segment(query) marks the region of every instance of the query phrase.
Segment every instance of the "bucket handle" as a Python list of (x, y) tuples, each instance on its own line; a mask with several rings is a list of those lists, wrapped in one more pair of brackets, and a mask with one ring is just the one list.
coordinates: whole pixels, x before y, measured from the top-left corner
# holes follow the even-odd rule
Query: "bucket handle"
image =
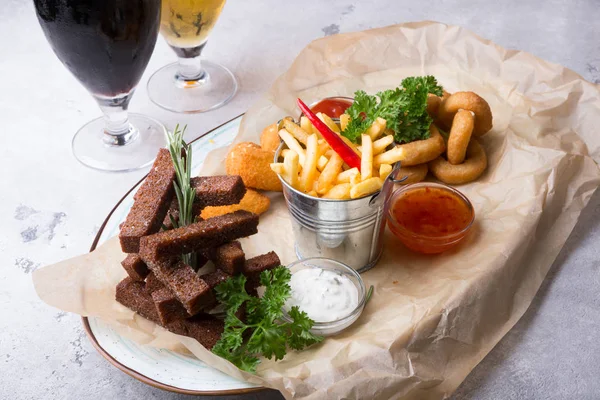
[(379, 193), (373, 196), (368, 205), (378, 207), (383, 203), (385, 207), (393, 191), (394, 185), (401, 183), (408, 179), (407, 175), (401, 178), (397, 178), (397, 175), (401, 167), (401, 162), (399, 161), (394, 164), (394, 168), (386, 178), (383, 184), (382, 188)]

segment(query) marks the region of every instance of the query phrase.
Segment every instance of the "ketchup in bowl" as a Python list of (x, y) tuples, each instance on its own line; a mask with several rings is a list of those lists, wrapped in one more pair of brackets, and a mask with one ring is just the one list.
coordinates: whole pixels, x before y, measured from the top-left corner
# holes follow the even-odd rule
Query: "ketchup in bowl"
[(445, 185), (434, 183), (419, 183), (413, 185), (409, 185), (393, 193), (390, 199), (390, 204), (387, 216), (389, 228), (402, 242), (405, 246), (414, 251), (426, 254), (434, 254), (443, 252), (457, 245), (466, 235), (474, 221), (474, 210), (469, 200), (457, 190)]
[(330, 97), (321, 100), (309, 108), (316, 114), (320, 112), (327, 115), (332, 118), (337, 118), (345, 112), (352, 104), (353, 100), (349, 98), (339, 97)]

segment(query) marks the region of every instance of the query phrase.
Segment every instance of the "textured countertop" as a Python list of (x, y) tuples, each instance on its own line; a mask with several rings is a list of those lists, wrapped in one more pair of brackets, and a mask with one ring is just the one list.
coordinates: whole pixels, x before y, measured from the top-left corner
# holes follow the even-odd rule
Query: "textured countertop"
[[(92, 348), (84, 333), (79, 317), (48, 307), (36, 297), (30, 275), (38, 267), (86, 252), (106, 214), (145, 171), (114, 175), (94, 171), (79, 165), (71, 154), (70, 141), (79, 127), (101, 113), (90, 96), (55, 57), (37, 22), (31, 0), (3, 0), (0, 9), (0, 119), (1, 123), (0, 168), (1, 179), (0, 270), (0, 399), (180, 399), (187, 398), (149, 387), (115, 369)], [(188, 140), (245, 111), (290, 64), (297, 53), (311, 40), (340, 32), (349, 32), (409, 21), (432, 20), (461, 25), (507, 48), (520, 49), (577, 71), (590, 81), (600, 83), (600, 8), (597, 0), (495, 1), (461, 0), (424, 2), (391, 0), (369, 1), (327, 1), (229, 0), (207, 45), (205, 56), (228, 66), (239, 79), (240, 91), (228, 105), (211, 113), (185, 116), (162, 111), (147, 100), (145, 86), (150, 73), (176, 58), (161, 38), (129, 109), (155, 116), (171, 128), (178, 122), (188, 124)], [(526, 315), (464, 382), (453, 399), (600, 399), (600, 298), (597, 293), (600, 282), (600, 194), (594, 196)], [(279, 399), (278, 393), (229, 397), (235, 399)]]

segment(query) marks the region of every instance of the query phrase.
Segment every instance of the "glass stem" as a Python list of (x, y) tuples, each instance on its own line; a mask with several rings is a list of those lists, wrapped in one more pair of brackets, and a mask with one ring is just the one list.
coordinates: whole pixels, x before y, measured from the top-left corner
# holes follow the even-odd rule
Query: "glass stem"
[(134, 91), (130, 92), (113, 98), (109, 98), (96, 96), (96, 99), (103, 113), (105, 122), (104, 135), (104, 139), (105, 144), (113, 146), (122, 146), (126, 145), (135, 139), (139, 132), (129, 123), (128, 114), (128, 104)]
[(180, 79), (187, 81), (197, 81), (203, 78), (205, 73), (201, 65), (201, 56), (190, 58), (178, 58), (179, 69), (178, 74), (179, 72)]
[(178, 72), (176, 78), (176, 80), (187, 86), (191, 83), (202, 83), (207, 77), (206, 72), (203, 70), (201, 62), (201, 54), (206, 42), (198, 46), (191, 48), (182, 48), (171, 46), (178, 58)]

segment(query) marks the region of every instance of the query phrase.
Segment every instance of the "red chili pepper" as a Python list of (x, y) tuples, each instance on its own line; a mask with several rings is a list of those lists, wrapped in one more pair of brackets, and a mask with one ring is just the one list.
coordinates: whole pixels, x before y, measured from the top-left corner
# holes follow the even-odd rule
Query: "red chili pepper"
[(321, 134), (334, 151), (339, 155), (350, 168), (356, 168), (360, 170), (361, 166), (361, 159), (353, 150), (350, 146), (349, 146), (334, 132), (312, 112), (308, 106), (298, 97), (297, 102), (299, 107), (313, 125)]

